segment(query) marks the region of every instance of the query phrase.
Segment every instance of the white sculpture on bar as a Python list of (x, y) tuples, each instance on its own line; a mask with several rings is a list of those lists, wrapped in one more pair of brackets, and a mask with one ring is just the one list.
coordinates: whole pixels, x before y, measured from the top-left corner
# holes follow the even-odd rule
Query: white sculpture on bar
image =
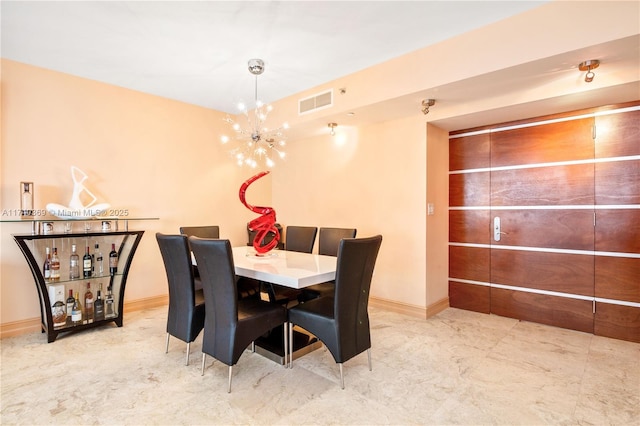
[[(102, 215), (111, 205), (107, 203), (102, 203), (96, 204), (97, 198), (90, 190), (85, 187), (84, 183), (88, 178), (87, 174), (75, 166), (71, 166), (71, 174), (74, 185), (72, 196), (68, 206), (64, 206), (60, 204), (52, 203), (47, 204), (46, 208), (49, 213), (63, 219), (86, 219)], [(83, 203), (82, 198), (87, 198), (87, 195), (90, 199), (87, 205)], [(84, 194), (84, 197), (80, 197)]]

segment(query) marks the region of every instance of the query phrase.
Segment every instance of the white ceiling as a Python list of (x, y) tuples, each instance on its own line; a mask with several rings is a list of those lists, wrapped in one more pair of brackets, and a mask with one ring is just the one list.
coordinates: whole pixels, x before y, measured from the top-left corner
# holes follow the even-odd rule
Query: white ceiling
[(260, 57), (266, 62), (265, 71), (258, 81), (259, 97), (266, 102), (272, 102), (335, 79), (536, 7), (547, 1), (179, 1), (65, 1), (1, 1), (1, 52), (3, 58), (62, 72), (230, 113), (236, 113), (235, 106), (239, 100), (252, 100), (254, 96), (254, 77), (247, 71), (247, 60)]
[[(266, 62), (265, 73), (259, 77), (259, 98), (266, 102), (274, 102), (401, 56), (544, 5), (549, 1), (255, 1), (1, 1), (1, 53), (4, 58), (234, 114), (238, 101), (252, 101), (254, 97), (254, 78), (246, 68), (249, 58), (261, 58)], [(438, 102), (427, 120), (447, 130), (454, 130), (559, 112), (640, 99), (640, 33), (608, 41), (491, 72), (486, 72), (441, 86), (419, 88), (412, 93), (375, 104), (361, 106), (356, 117), (347, 119), (337, 111), (326, 111), (294, 129), (299, 137), (325, 131), (327, 120), (354, 125), (419, 114), (421, 99), (435, 97)], [(601, 59), (604, 65), (597, 70), (596, 83), (585, 87), (577, 70), (578, 62), (593, 58)], [(499, 105), (489, 100), (498, 94), (521, 102)], [(536, 89), (555, 87), (552, 98), (535, 97)], [(623, 84), (614, 83), (622, 76), (636, 75)], [(581, 92), (568, 93), (567, 88), (579, 83)], [(621, 15), (613, 13), (606, 21), (610, 23)], [(575, 2), (576, 12), (586, 3)], [(575, 29), (567, 28), (567, 34), (575, 35)]]

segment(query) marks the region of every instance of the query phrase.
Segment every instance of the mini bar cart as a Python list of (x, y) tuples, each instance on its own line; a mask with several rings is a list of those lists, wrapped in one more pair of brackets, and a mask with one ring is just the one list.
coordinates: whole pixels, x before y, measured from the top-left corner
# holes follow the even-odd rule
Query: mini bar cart
[[(130, 265), (144, 231), (129, 231), (129, 223), (145, 220), (157, 220), (158, 218), (94, 218), (78, 220), (50, 219), (32, 220), (32, 234), (11, 234), (25, 257), (33, 276), (37, 288), (40, 304), (42, 333), (46, 333), (48, 342), (54, 342), (60, 333), (75, 332), (107, 324), (113, 322), (120, 328), (123, 324), (123, 304), (125, 288)], [(75, 324), (68, 318), (64, 325), (54, 325), (52, 311), (53, 299), (63, 294), (63, 301), (67, 298), (69, 291), (78, 292), (83, 303), (87, 282), (91, 283), (91, 290), (95, 299), (100, 285), (102, 289), (102, 299), (106, 298), (109, 287), (113, 296), (114, 314), (99, 320), (90, 320), (83, 315), (83, 321)], [(90, 278), (69, 279), (69, 259), (72, 244), (76, 244), (81, 260), (86, 247), (90, 247), (90, 253), (94, 254), (94, 245), (98, 244), (104, 260), (104, 270), (101, 274), (97, 264)], [(53, 254), (53, 247), (57, 248), (58, 256), (60, 260), (60, 281), (46, 281), (43, 272), (43, 266), (46, 256), (45, 251), (48, 246)], [(113, 243), (118, 254), (117, 272), (112, 276), (109, 272), (109, 254)]]

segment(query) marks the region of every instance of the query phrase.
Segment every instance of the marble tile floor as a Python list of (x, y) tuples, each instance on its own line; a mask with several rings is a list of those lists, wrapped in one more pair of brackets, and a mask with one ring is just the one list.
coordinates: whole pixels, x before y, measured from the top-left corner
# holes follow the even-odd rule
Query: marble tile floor
[(125, 314), (125, 327), (107, 326), (60, 338), (50, 345), (40, 332), (1, 340), (1, 424), (138, 425), (255, 425), (640, 425), (640, 344), (627, 342), (495, 316), (450, 308), (427, 320), (371, 308), (373, 372), (368, 370), (366, 353), (345, 363), (345, 390), (340, 389), (338, 367), (324, 347), (295, 361), (293, 369), (286, 369), (257, 354), (246, 351), (234, 369), (232, 394), (226, 393), (227, 367), (209, 357), (204, 377), (200, 375), (201, 337), (192, 343), (190, 365), (184, 366), (186, 344), (171, 338), (169, 353), (165, 354), (166, 307)]

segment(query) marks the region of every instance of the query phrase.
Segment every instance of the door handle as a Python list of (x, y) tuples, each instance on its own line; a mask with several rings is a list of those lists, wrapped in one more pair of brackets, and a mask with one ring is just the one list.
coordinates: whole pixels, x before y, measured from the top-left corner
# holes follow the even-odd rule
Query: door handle
[(494, 240), (497, 242), (501, 240), (501, 234), (508, 234), (505, 232), (501, 232), (501, 222), (500, 217), (495, 216), (494, 219), (493, 229), (494, 233)]

